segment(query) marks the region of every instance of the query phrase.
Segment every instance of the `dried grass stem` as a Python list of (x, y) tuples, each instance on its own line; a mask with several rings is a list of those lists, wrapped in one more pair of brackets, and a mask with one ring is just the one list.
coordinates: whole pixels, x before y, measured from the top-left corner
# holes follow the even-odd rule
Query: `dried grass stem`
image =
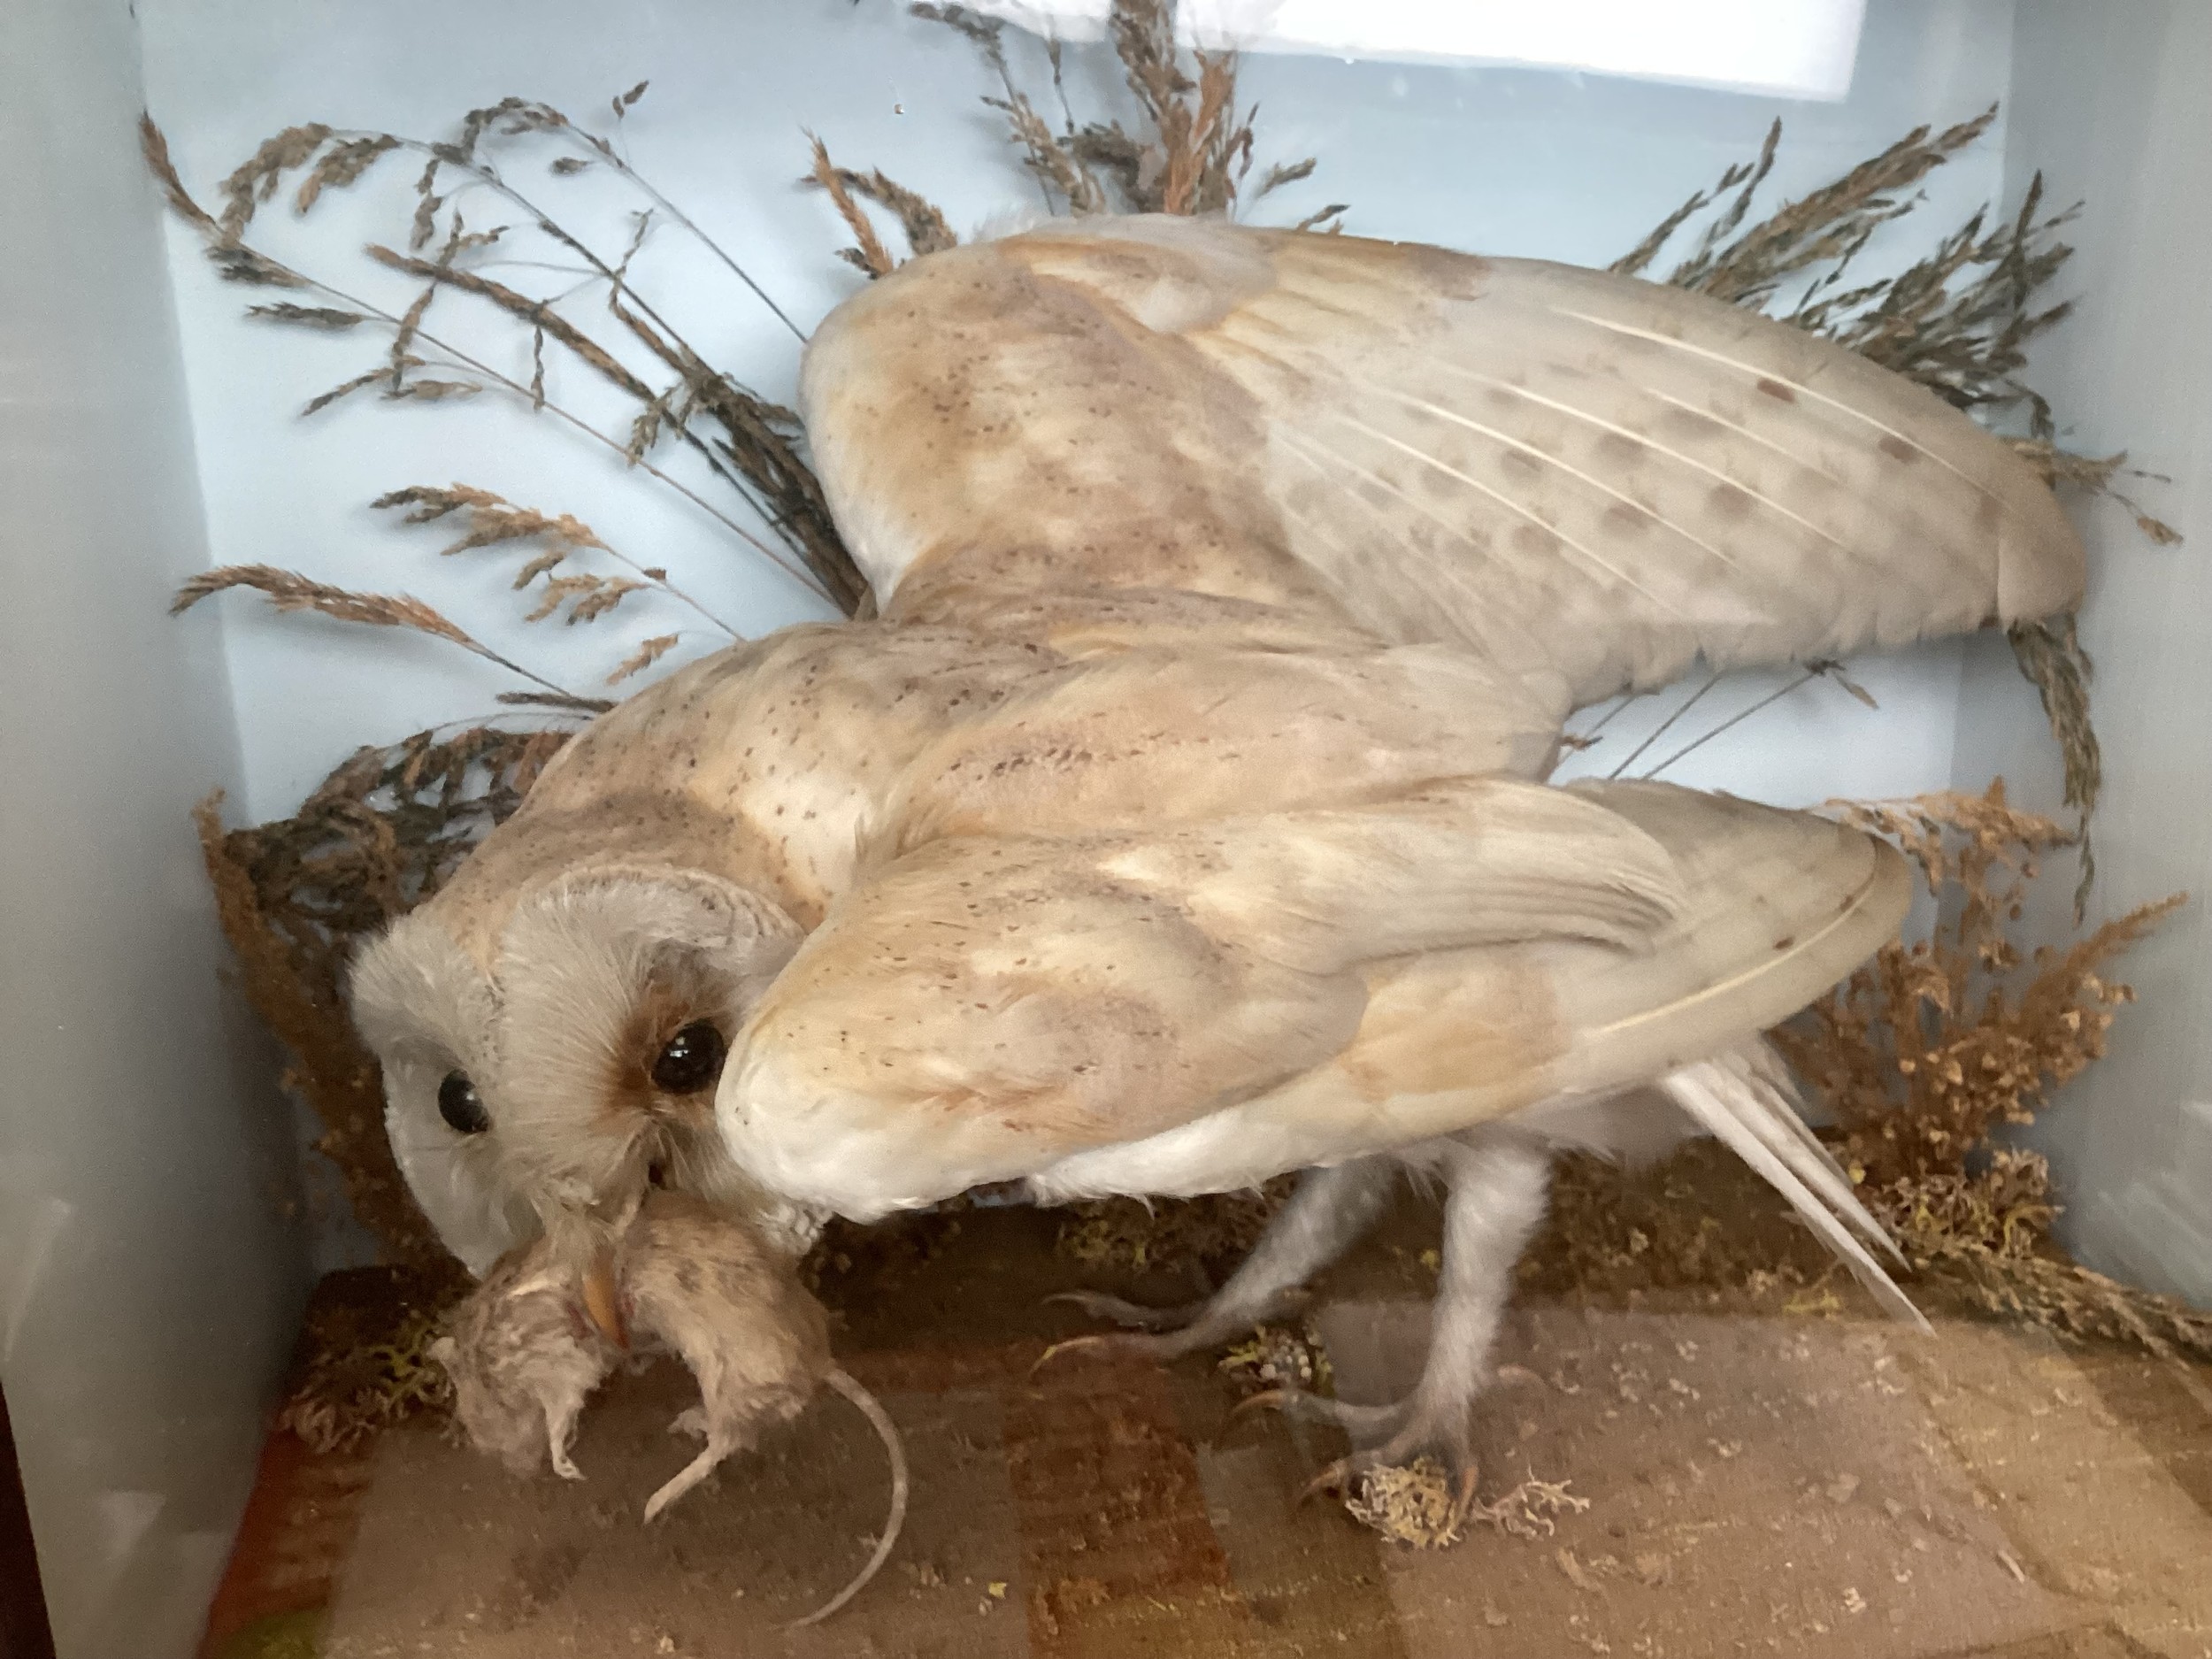
[[(628, 370), (545, 305), (480, 275), (372, 245), (366, 251), (371, 258), (395, 270), (483, 296), (543, 327), (623, 389), (649, 404), (657, 396)], [(490, 381), (556, 416), (672, 489), (705, 511), (780, 568), (826, 600), (834, 598), (828, 586), (816, 574), (751, 533), (688, 486), (526, 385), (418, 327), (414, 335)], [(321, 291), (369, 311), (370, 314), (399, 328), (402, 320), (346, 296), (318, 280), (303, 278)]]
[(539, 687), (550, 695), (572, 702), (583, 701), (562, 687), (483, 644), (427, 603), (411, 595), (362, 595), (264, 565), (216, 566), (188, 580), (179, 588), (169, 608), (172, 615), (180, 614), (215, 593), (242, 587), (262, 592), (280, 613), (310, 610), (336, 619), (367, 626), (402, 628), (443, 639)]

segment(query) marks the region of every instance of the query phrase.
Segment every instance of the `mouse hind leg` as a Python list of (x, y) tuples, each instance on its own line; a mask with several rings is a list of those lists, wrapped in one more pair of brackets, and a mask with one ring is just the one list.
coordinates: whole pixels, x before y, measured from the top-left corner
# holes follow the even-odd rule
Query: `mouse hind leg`
[(725, 1458), (743, 1448), (740, 1439), (705, 1426), (703, 1417), (689, 1423), (695, 1414), (687, 1412), (680, 1417), (671, 1431), (705, 1428), (707, 1443), (703, 1450), (675, 1476), (664, 1484), (649, 1498), (643, 1511), (643, 1519), (649, 1524), (670, 1506), (707, 1479)]
[(585, 1395), (579, 1391), (557, 1399), (549, 1397), (543, 1403), (550, 1461), (554, 1471), (563, 1479), (577, 1481), (585, 1478), (570, 1455)]
[(612, 1365), (611, 1356), (592, 1348), (579, 1348), (565, 1355), (549, 1356), (546, 1369), (534, 1379), (534, 1388), (543, 1417), (547, 1446), (552, 1470), (564, 1479), (579, 1480), (584, 1478), (571, 1455), (581, 1411)]

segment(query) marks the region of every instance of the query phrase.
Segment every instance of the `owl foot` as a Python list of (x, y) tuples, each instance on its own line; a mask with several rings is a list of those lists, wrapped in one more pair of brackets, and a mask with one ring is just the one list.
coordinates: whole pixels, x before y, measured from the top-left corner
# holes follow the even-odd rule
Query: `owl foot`
[(1479, 1466), (1471, 1452), (1455, 1436), (1442, 1441), (1404, 1434), (1382, 1446), (1348, 1455), (1327, 1466), (1305, 1486), (1299, 1500), (1302, 1502), (1325, 1493), (1348, 1497), (1357, 1496), (1367, 1475), (1379, 1470), (1404, 1468), (1425, 1458), (1440, 1463), (1450, 1477), (1453, 1498), (1445, 1530), (1455, 1532), (1476, 1509)]
[(1509, 1131), (1476, 1131), (1409, 1150), (1406, 1160), (1442, 1179), (1448, 1185), (1440, 1276), (1421, 1377), (1409, 1394), (1391, 1406), (1353, 1405), (1286, 1388), (1246, 1403), (1271, 1407), (1302, 1419), (1329, 1423), (1348, 1431), (1359, 1448), (1325, 1467), (1307, 1487), (1305, 1496), (1330, 1490), (1354, 1493), (1369, 1472), (1430, 1457), (1441, 1465), (1453, 1485), (1453, 1525), (1462, 1524), (1474, 1505), (1477, 1465), (1469, 1429), (1473, 1404), (1494, 1377), (1493, 1356), (1498, 1330), (1511, 1288), (1513, 1267), (1544, 1213), (1550, 1157), (1544, 1148)]
[(1426, 1409), (1416, 1395), (1387, 1405), (1351, 1404), (1288, 1388), (1271, 1390), (1241, 1402), (1232, 1418), (1259, 1409), (1276, 1409), (1286, 1417), (1337, 1426), (1366, 1446), (1326, 1465), (1301, 1492), (1302, 1503), (1324, 1492), (1351, 1492), (1371, 1470), (1407, 1464), (1425, 1456), (1434, 1458), (1455, 1475), (1454, 1526), (1463, 1523), (1474, 1501), (1478, 1464), (1471, 1447), (1463, 1398)]
[(1307, 1172), (1244, 1263), (1214, 1296), (1201, 1303), (1157, 1310), (1091, 1292), (1069, 1293), (1048, 1300), (1070, 1302), (1092, 1314), (1145, 1334), (1102, 1335), (1054, 1344), (1037, 1364), (1060, 1353), (1085, 1351), (1164, 1361), (1230, 1342), (1294, 1302), (1306, 1280), (1334, 1261), (1372, 1225), (1386, 1202), (1397, 1172), (1393, 1160), (1377, 1156)]
[(1208, 1304), (1202, 1302), (1164, 1308), (1153, 1307), (1094, 1292), (1071, 1291), (1045, 1297), (1046, 1303), (1064, 1302), (1072, 1304), (1090, 1315), (1127, 1328), (1152, 1332), (1163, 1332), (1184, 1327), (1202, 1317)]
[(1233, 1421), (1259, 1409), (1274, 1409), (1289, 1417), (1340, 1427), (1356, 1440), (1370, 1440), (1397, 1432), (1411, 1409), (1410, 1400), (1386, 1405), (1362, 1405), (1342, 1402), (1295, 1388), (1283, 1387), (1264, 1391), (1243, 1401), (1231, 1412)]
[[(1086, 1293), (1071, 1293), (1047, 1300), (1072, 1302), (1089, 1312), (1125, 1325), (1144, 1328), (1069, 1339), (1051, 1345), (1036, 1363), (1032, 1373), (1057, 1355), (1082, 1352), (1102, 1356), (1166, 1362), (1227, 1343), (1248, 1332), (1256, 1321), (1249, 1310), (1225, 1294), (1202, 1304), (1175, 1309), (1149, 1309), (1114, 1298)], [(1279, 1305), (1285, 1297), (1271, 1298), (1271, 1305)]]

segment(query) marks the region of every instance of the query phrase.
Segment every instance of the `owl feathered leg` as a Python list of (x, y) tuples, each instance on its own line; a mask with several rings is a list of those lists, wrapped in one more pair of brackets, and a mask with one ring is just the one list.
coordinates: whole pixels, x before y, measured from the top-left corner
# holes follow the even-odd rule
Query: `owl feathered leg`
[(1053, 1300), (1071, 1302), (1091, 1314), (1151, 1333), (1078, 1339), (1048, 1352), (1071, 1351), (1079, 1346), (1166, 1361), (1241, 1337), (1256, 1325), (1280, 1314), (1294, 1293), (1365, 1233), (1385, 1209), (1397, 1174), (1397, 1160), (1379, 1156), (1307, 1171), (1248, 1256), (1217, 1293), (1200, 1302), (1173, 1309), (1152, 1308), (1093, 1293), (1071, 1293)]
[(1291, 1414), (1336, 1423), (1359, 1440), (1375, 1441), (1333, 1464), (1312, 1484), (1315, 1489), (1336, 1486), (1374, 1466), (1404, 1463), (1422, 1455), (1436, 1455), (1457, 1477), (1462, 1509), (1472, 1502), (1477, 1471), (1470, 1435), (1471, 1406), (1492, 1379), (1492, 1356), (1517, 1263), (1546, 1212), (1551, 1149), (1535, 1136), (1504, 1126), (1490, 1126), (1409, 1148), (1401, 1156), (1409, 1168), (1440, 1178), (1448, 1187), (1439, 1287), (1433, 1306), (1430, 1343), (1421, 1378), (1409, 1395), (1392, 1406), (1356, 1406), (1287, 1390), (1263, 1399)]

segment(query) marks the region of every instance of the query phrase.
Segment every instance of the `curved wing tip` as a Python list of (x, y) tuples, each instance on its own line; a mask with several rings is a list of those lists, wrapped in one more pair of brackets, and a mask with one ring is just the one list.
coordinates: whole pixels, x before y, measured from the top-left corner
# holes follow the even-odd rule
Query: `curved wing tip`
[(2002, 464), (1990, 481), (1983, 507), (1996, 510), (1997, 619), (2006, 624), (2031, 621), (2076, 611), (2083, 601), (2087, 574), (2087, 552), (2082, 532), (2047, 477), (2020, 453), (1999, 443), (1996, 447)]
[(1849, 830), (1850, 833), (1863, 835), (1873, 849), (1873, 867), (1852, 902), (1852, 908), (1868, 916), (1870, 926), (1877, 916), (1883, 919), (1885, 942), (1901, 927), (1912, 906), (1914, 893), (1913, 867), (1906, 856), (1888, 841), (1863, 831)]
[(2085, 545), (2072, 522), (2060, 511), (2057, 525), (2032, 538), (2016, 540), (2008, 536), (1999, 546), (1997, 618), (2005, 625), (2038, 620), (2077, 611), (2085, 598), (2087, 561)]

